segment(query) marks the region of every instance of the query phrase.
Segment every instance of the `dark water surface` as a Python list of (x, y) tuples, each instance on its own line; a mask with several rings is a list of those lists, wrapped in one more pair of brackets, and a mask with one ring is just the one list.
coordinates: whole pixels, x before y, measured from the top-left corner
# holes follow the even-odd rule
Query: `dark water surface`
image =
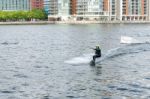
[[(125, 35), (135, 37), (150, 37), (150, 24), (102, 24), (98, 25), (16, 25), (0, 26), (0, 99), (150, 99), (150, 44), (148, 43), (128, 45), (124, 45), (120, 44), (120, 39), (121, 35)], [(98, 44), (101, 46), (103, 54), (107, 55), (109, 56), (96, 67), (92, 67), (88, 64), (69, 64), (65, 62), (74, 58), (93, 53), (93, 51), (88, 47), (93, 47)]]

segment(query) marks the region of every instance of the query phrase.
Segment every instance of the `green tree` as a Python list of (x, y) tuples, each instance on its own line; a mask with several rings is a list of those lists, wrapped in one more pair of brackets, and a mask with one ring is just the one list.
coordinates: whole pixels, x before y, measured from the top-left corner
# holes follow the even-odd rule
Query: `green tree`
[(15, 21), (26, 20), (27, 21), (33, 19), (45, 20), (47, 17), (46, 12), (45, 14), (44, 10), (36, 9), (29, 11), (0, 11), (0, 21)]

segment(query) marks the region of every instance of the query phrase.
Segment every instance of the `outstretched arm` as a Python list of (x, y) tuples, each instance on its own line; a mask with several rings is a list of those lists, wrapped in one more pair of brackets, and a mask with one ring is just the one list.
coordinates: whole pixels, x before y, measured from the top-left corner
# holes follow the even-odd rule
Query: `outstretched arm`
[(90, 49), (96, 50), (95, 49), (95, 48), (90, 47)]

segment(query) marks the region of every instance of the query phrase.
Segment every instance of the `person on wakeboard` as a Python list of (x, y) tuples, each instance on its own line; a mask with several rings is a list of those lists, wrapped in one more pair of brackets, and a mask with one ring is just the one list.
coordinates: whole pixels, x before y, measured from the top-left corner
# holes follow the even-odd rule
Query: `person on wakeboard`
[(95, 46), (97, 47), (92, 50), (95, 50), (95, 56), (94, 54), (93, 58), (94, 63), (96, 59), (97, 58), (101, 57), (101, 50), (99, 46)]

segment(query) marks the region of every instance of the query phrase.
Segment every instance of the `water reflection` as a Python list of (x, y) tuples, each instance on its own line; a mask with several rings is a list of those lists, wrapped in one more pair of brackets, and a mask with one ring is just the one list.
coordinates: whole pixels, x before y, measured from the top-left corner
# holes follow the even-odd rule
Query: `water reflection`
[(102, 72), (102, 66), (101, 65), (97, 66), (98, 65), (94, 66), (90, 66), (95, 75), (100, 76), (101, 76)]

